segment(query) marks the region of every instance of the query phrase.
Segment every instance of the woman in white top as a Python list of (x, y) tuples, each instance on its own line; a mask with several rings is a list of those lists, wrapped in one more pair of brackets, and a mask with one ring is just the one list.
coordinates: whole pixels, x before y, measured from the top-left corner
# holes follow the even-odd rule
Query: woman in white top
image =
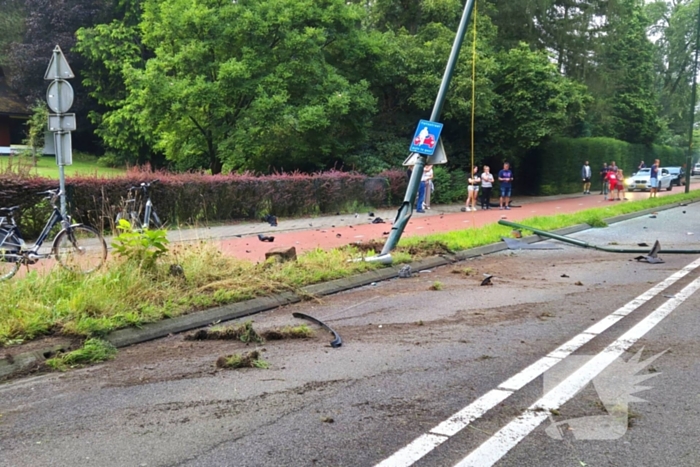
[(421, 180), (425, 182), (425, 197), (423, 209), (430, 209), (430, 204), (432, 188), (433, 170), (433, 165), (427, 165), (424, 168), (424, 172)]
[(482, 189), (481, 204), (482, 209), (490, 209), (490, 200), (494, 179), (493, 174), (491, 174), (489, 166), (484, 166), (483, 169), (484, 171), (481, 176), (481, 185)]
[(479, 190), (479, 186), (481, 182), (481, 179), (478, 174), (478, 167), (474, 166), (472, 174), (468, 180), (469, 184), (468, 189), (468, 197), (466, 202), (466, 206), (462, 211), (469, 211), (473, 210), (476, 211), (476, 201)]

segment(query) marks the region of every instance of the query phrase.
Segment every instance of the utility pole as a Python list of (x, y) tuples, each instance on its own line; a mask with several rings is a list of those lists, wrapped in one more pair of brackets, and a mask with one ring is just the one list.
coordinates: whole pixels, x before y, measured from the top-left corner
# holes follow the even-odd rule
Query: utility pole
[(685, 193), (689, 193), (690, 189), (690, 177), (693, 167), (692, 162), (693, 140), (693, 136), (695, 120), (697, 89), (697, 77), (698, 55), (700, 48), (700, 2), (698, 2), (699, 7), (696, 25), (696, 34), (695, 55), (693, 65), (693, 77), (692, 86), (690, 115), (689, 138), (689, 143), (686, 161), (685, 186)]

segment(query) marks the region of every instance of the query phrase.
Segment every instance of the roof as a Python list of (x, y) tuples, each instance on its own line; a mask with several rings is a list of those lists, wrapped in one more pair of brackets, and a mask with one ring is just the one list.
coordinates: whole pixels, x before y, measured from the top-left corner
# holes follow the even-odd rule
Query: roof
[(4, 77), (0, 72), (0, 115), (22, 115), (20, 116), (30, 115), (31, 113), (28, 107), (18, 95), (13, 92), (7, 84)]

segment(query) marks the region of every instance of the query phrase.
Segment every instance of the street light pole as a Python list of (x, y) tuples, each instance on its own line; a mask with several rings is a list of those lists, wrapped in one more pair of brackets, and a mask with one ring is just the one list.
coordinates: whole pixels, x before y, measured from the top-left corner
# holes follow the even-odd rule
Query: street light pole
[(686, 181), (685, 188), (685, 193), (689, 193), (690, 189), (690, 178), (692, 167), (693, 134), (695, 119), (697, 88), (697, 76), (698, 54), (700, 50), (700, 1), (696, 26), (696, 34), (695, 55), (693, 65), (693, 77), (691, 99), (691, 101), (689, 135), (689, 143), (686, 161), (686, 170), (685, 177)]
[[(402, 205), (399, 209), (388, 238), (378, 258), (391, 258), (387, 256), (397, 245), (412, 213), (414, 204), (421, 180), (427, 157), (419, 154), (413, 169)], [(433, 123), (438, 121), (453, 74), (467, 28), (474, 6), (475, 0), (467, 0), (464, 9), (443, 77), (430, 118)]]

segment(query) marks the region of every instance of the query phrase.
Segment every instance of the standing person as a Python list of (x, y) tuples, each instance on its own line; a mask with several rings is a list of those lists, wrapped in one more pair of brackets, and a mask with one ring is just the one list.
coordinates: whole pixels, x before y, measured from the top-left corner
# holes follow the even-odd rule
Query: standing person
[(433, 183), (432, 181), (434, 176), (433, 167), (432, 165), (426, 165), (424, 169), (424, 175), (423, 179), (424, 179), (426, 183), (425, 192), (425, 199), (423, 209), (431, 209), (430, 206), (431, 194), (433, 190)]
[(476, 211), (476, 201), (479, 190), (481, 179), (478, 173), (478, 166), (474, 166), (472, 170), (472, 174), (468, 179), (468, 196), (466, 202), (466, 206), (462, 211)]
[(642, 160), (639, 165), (638, 167), (638, 171), (639, 170), (646, 168), (645, 162)]
[(417, 203), (416, 204), (416, 213), (424, 213), (426, 212), (424, 208), (427, 182), (426, 184), (426, 173), (424, 168), (421, 178), (421, 181), (419, 186)]
[(499, 171), (498, 175), (498, 179), (500, 183), (500, 197), (499, 201), (500, 207), (499, 209), (504, 210), (502, 209), (510, 210), (509, 204), (512, 193), (512, 188), (513, 174), (511, 170), (508, 162), (504, 162), (503, 169)]
[(585, 162), (581, 170), (581, 174), (583, 182), (583, 194), (590, 194), (590, 187), (591, 183), (592, 171), (588, 161)]
[(609, 185), (609, 193), (610, 197), (609, 197), (608, 201), (614, 201), (614, 192), (617, 186), (617, 169), (613, 170), (615, 171), (611, 170), (610, 169), (606, 177)]
[(627, 200), (624, 195), (624, 189), (625, 191), (624, 182), (624, 177), (623, 170), (618, 168), (617, 174), (616, 195), (616, 200), (621, 201), (620, 192), (622, 192), (622, 198), (623, 200)]
[(482, 209), (490, 209), (490, 201), (492, 188), (494, 180), (493, 174), (490, 173), (490, 166), (483, 166), (483, 172), (481, 175), (481, 185), (482, 189), (481, 204)]
[(599, 172), (601, 183), (601, 189), (600, 194), (603, 195), (607, 196), (608, 191), (607, 176), (608, 172), (608, 168), (607, 163), (604, 162), (602, 167)]
[(660, 159), (655, 159), (650, 171), (650, 183), (651, 187), (650, 192), (650, 198), (654, 197), (655, 198), (658, 191), (659, 182), (658, 178), (658, 174), (660, 165)]

